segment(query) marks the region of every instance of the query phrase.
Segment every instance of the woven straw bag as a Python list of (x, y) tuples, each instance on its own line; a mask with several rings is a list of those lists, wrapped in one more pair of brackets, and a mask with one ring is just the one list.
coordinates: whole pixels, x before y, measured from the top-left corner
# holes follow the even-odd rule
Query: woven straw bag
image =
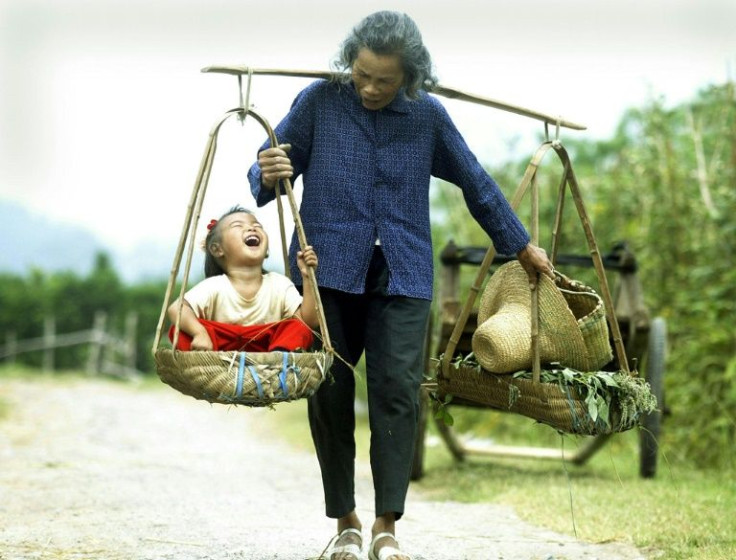
[[(596, 371), (613, 359), (603, 302), (593, 289), (573, 281), (557, 272), (559, 286), (550, 278), (542, 276), (538, 284), (539, 296), (539, 337), (540, 358), (543, 363), (557, 363), (582, 371)], [(478, 361), (484, 369), (494, 373), (511, 373), (532, 368), (531, 337), (531, 293), (527, 274), (517, 260), (502, 266), (491, 276), (481, 297), (478, 314), (478, 326), (472, 338), (472, 348)]]

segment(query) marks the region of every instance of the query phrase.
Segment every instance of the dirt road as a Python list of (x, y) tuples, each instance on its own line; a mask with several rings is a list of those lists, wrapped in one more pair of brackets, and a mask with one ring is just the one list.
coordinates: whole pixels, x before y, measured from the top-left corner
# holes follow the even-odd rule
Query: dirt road
[[(322, 516), (323, 503), (316, 461), (311, 453), (295, 451), (262, 427), (278, 419), (278, 412), (211, 405), (179, 394), (166, 386), (150, 390), (119, 382), (75, 379), (59, 382), (0, 379), (0, 399), (7, 404), (8, 414), (0, 420), (0, 560), (35, 559), (156, 560), (301, 560), (317, 558), (334, 530), (333, 523)], [(417, 560), (594, 560), (630, 560), (644, 558), (636, 549), (626, 543), (589, 544), (524, 523), (508, 508), (492, 504), (465, 504), (429, 501), (412, 489), (399, 536), (402, 547)], [(360, 464), (357, 490), (361, 516), (367, 524), (371, 518), (372, 491), (368, 466)]]

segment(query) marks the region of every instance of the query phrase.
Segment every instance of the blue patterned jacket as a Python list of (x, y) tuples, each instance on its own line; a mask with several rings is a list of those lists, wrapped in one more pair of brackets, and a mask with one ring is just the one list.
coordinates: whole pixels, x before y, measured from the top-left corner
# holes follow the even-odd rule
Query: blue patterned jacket
[[(515, 254), (529, 242), (529, 235), (514, 213), (498, 186), (476, 159), (440, 102), (423, 91), (418, 100), (408, 100), (402, 89), (386, 108), (375, 112), (363, 108), (352, 84), (341, 85), (321, 80), (311, 84), (298, 94), (288, 114), (274, 130), (279, 143), (291, 143), (290, 158), (294, 168), (293, 180), (302, 175), (303, 188), (300, 212), (307, 240), (314, 247), (319, 259), (318, 285), (351, 293), (363, 293), (366, 275), (375, 242), (379, 238), (390, 271), (388, 294), (425, 299), (432, 299), (433, 267), (429, 195), (430, 175), (460, 186), (470, 212), (488, 234), (499, 253)], [(260, 187), (260, 168), (254, 163), (248, 174), (251, 189), (259, 207), (274, 199), (274, 192)], [(302, 282), (294, 259), (298, 243), (295, 235), (291, 242), (290, 265), (295, 284)]]

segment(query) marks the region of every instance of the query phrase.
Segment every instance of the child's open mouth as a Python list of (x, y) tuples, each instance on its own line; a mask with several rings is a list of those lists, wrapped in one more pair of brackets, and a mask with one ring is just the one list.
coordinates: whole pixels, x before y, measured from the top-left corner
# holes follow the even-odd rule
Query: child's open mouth
[(257, 247), (259, 246), (261, 241), (259, 237), (255, 235), (248, 235), (245, 240), (245, 244), (250, 247)]

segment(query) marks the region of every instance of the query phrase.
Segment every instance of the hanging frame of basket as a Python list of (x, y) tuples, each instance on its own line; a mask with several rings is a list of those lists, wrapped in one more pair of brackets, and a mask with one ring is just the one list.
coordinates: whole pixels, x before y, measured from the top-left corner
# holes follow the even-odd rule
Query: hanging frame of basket
[[(586, 243), (593, 262), (614, 344), (614, 349), (622, 370), (625, 374), (631, 374), (618, 322), (615, 316), (613, 303), (602, 260), (592, 228), (590, 219), (585, 208), (568, 153), (557, 137), (553, 140), (547, 139), (538, 149), (532, 158), (510, 202), (512, 208), (516, 210), (531, 186), (532, 224), (532, 238), (536, 240), (539, 236), (538, 212), (539, 204), (536, 177), (542, 160), (547, 152), (551, 150), (558, 155), (563, 168), (563, 175), (560, 186), (552, 234), (552, 244), (550, 258), (554, 264), (558, 251), (559, 233), (566, 189), (570, 190), (585, 237)], [(495, 254), (494, 247), (490, 246), (478, 270), (475, 280), (450, 337), (447, 348), (442, 358), (440, 370), (447, 378), (451, 376), (451, 363), (462, 333), (476, 298), (486, 278)], [(533, 292), (531, 305), (532, 309), (532, 336), (531, 345), (534, 368), (534, 380), (538, 383), (540, 375), (538, 340), (538, 293)]]
[[(181, 310), (177, 316), (174, 327), (173, 348), (160, 347), (166, 319), (186, 246), (187, 253), (179, 297), (180, 303), (186, 291), (195, 243), (194, 236), (201, 213), (216, 150), (218, 134), (223, 124), (231, 117), (238, 116), (243, 120), (249, 115), (264, 128), (272, 146), (279, 144), (273, 130), (266, 119), (248, 106), (249, 91), (243, 99), (241, 82), (241, 106), (225, 113), (212, 127), (191, 196), (169, 278), (152, 349), (159, 378), (184, 394), (214, 403), (266, 406), (309, 396), (314, 393), (326, 377), (334, 355), (313, 268), (308, 269), (317, 309), (323, 349), (314, 352), (179, 351), (176, 346), (180, 332)], [(282, 186), (289, 202), (300, 248), (305, 249), (307, 242), (290, 179), (284, 179), (277, 184), (276, 191), (285, 263), (287, 259), (283, 211), (280, 194)]]

